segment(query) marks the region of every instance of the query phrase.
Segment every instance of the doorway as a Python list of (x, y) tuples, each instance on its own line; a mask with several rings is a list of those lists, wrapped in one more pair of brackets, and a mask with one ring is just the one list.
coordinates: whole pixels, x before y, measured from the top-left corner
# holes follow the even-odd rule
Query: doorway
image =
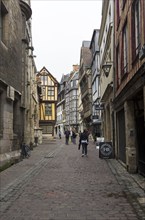
[(135, 114), (136, 130), (137, 137), (138, 151), (138, 172), (144, 176), (145, 176), (145, 131), (144, 116), (144, 112), (143, 95), (143, 91), (140, 91), (136, 96), (134, 100), (135, 106)]

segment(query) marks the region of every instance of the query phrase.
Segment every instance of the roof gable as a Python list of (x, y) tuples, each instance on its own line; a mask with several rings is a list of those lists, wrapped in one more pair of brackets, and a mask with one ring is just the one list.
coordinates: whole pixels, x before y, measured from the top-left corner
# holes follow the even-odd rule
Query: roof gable
[(43, 67), (38, 74), (38, 76), (45, 76), (43, 75), (48, 76), (49, 76), (53, 82), (59, 84), (55, 77), (48, 71), (46, 67)]

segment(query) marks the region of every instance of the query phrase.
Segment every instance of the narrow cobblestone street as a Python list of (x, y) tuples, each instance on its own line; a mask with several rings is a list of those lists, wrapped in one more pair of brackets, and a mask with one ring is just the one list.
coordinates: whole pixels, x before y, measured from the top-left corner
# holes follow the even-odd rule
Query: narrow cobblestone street
[(90, 141), (88, 149), (88, 157), (81, 157), (81, 151), (78, 151), (78, 139), (76, 145), (71, 144), (65, 146), (65, 141), (63, 137), (61, 140), (57, 139), (47, 141), (35, 148), (31, 153), (31, 157), (20, 162), (0, 173), (1, 192), (0, 196), (1, 206), (1, 220), (74, 220), (130, 220), (145, 219), (145, 205), (144, 178), (138, 175), (131, 175), (127, 173), (123, 166), (115, 160), (112, 159), (108, 160), (100, 159), (98, 155), (98, 151), (95, 147), (94, 143)]

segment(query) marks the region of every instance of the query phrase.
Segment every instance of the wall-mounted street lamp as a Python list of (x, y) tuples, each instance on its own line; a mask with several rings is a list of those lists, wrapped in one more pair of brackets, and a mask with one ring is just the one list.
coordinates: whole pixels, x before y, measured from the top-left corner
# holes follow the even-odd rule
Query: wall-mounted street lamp
[(36, 55), (29, 55), (28, 57), (32, 58), (36, 58)]
[(33, 51), (34, 51), (34, 47), (33, 46), (29, 46), (25, 49), (29, 49)]
[(110, 63), (107, 63), (103, 65), (102, 64), (102, 68), (106, 77), (108, 77), (112, 64), (113, 63), (108, 62)]

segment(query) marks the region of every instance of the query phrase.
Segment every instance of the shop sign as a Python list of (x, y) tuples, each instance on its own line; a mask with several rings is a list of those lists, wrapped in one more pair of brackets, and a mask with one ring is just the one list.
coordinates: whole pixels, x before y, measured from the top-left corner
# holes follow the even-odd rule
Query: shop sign
[(113, 157), (113, 151), (112, 142), (100, 142), (99, 145), (99, 158), (106, 159), (114, 158)]
[(95, 110), (104, 110), (104, 105), (102, 104), (96, 104), (95, 106)]

